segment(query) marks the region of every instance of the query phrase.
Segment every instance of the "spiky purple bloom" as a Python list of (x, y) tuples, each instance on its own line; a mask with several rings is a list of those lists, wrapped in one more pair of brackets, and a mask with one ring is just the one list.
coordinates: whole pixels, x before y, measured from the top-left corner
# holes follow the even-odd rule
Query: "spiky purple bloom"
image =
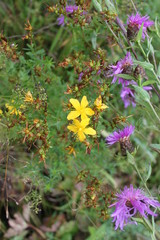
[(130, 105), (132, 104), (133, 107), (136, 107), (135, 99), (134, 90), (133, 90), (128, 87), (123, 87), (121, 91), (121, 95), (120, 93), (121, 98), (124, 103), (124, 107), (126, 108)]
[(115, 230), (117, 230), (118, 226), (122, 231), (124, 227), (124, 226), (131, 223), (133, 224), (137, 224), (136, 220), (135, 222), (130, 219), (135, 216), (138, 212), (142, 217), (147, 218), (148, 214), (152, 216), (158, 216), (154, 212), (150, 210), (150, 205), (154, 208), (160, 207), (160, 203), (156, 200), (150, 197), (146, 196), (144, 192), (140, 188), (136, 189), (135, 189), (131, 184), (129, 188), (125, 186), (123, 191), (121, 191), (115, 195), (116, 197), (116, 202), (109, 206), (111, 207), (115, 207), (115, 211), (111, 214), (112, 219), (113, 217), (113, 222), (115, 222)]
[(153, 25), (154, 23), (154, 22), (149, 20), (149, 16), (146, 15), (141, 17), (139, 13), (135, 14), (137, 15), (132, 15), (128, 17), (127, 24), (129, 29), (132, 31), (132, 28), (134, 32), (135, 30), (136, 34), (137, 34), (143, 23), (142, 35), (143, 41), (145, 38), (146, 35), (147, 37), (147, 28)]
[(128, 140), (130, 136), (133, 132), (135, 128), (135, 127), (131, 125), (126, 127), (122, 130), (119, 130), (114, 132), (106, 138), (106, 141), (108, 145), (112, 145), (116, 143), (117, 142), (121, 142), (126, 141)]
[(69, 5), (67, 6), (66, 7), (66, 12), (68, 13), (72, 13), (77, 10), (78, 10), (78, 6), (74, 5)]
[[(135, 96), (135, 92), (134, 90), (129, 88), (130, 87), (123, 87), (121, 91), (121, 95), (120, 93), (121, 98), (124, 103), (124, 107), (126, 108), (130, 105), (133, 105), (131, 106), (136, 107)], [(147, 91), (153, 90), (152, 89), (152, 87), (150, 86), (146, 86), (142, 88)], [(134, 84), (137, 85), (137, 83)]]
[(109, 75), (109, 77), (113, 77), (113, 79), (111, 83), (113, 84), (114, 83), (118, 80), (118, 81), (119, 85), (121, 82), (122, 86), (126, 86), (132, 83), (134, 83), (134, 81), (133, 80), (129, 81), (120, 77), (116, 76), (119, 74), (129, 74), (129, 73), (132, 69), (133, 63), (132, 58), (130, 52), (127, 52), (127, 53), (124, 59), (119, 60), (116, 65), (112, 65), (110, 66), (112, 70), (112, 74)]
[(62, 13), (58, 19), (57, 17), (58, 25), (64, 26), (64, 15)]

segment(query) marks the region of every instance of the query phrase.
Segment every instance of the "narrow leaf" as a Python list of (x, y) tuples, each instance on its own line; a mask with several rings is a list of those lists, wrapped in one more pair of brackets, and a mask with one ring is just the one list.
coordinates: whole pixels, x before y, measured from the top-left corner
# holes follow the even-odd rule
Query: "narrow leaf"
[(142, 38), (143, 28), (144, 23), (142, 23), (141, 28), (140, 28), (136, 38), (137, 43), (138, 42), (140, 42)]
[(135, 78), (134, 77), (127, 74), (117, 74), (118, 77), (129, 80), (135, 80)]
[(142, 66), (142, 67), (151, 71), (154, 69), (153, 65), (151, 63), (144, 61), (146, 62), (142, 62), (135, 60), (134, 59), (134, 64), (136, 64)]
[(147, 80), (149, 81), (145, 81), (142, 85), (143, 86), (147, 86), (155, 83), (157, 81), (151, 80)]

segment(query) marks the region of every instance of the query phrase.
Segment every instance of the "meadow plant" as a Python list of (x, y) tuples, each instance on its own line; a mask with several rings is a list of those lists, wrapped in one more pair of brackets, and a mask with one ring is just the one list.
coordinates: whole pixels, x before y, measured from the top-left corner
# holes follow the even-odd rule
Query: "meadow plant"
[[(37, 233), (43, 239), (48, 239), (47, 234), (53, 232), (54, 239), (73, 239), (79, 231), (83, 232), (82, 226), (77, 225), (75, 213), (89, 215), (90, 223), (87, 223), (87, 240), (102, 239), (124, 239), (126, 230), (127, 239), (137, 239), (137, 231), (143, 239), (143, 231), (146, 239), (160, 239), (160, 231), (158, 219), (160, 206), (158, 189), (159, 185), (160, 123), (160, 63), (160, 55), (158, 51), (160, 36), (158, 18), (142, 10), (141, 14), (132, 0), (131, 14), (122, 17), (119, 1), (102, 0), (83, 1), (60, 1), (56, 4), (45, 6), (46, 19), (51, 19), (54, 23), (55, 39), (49, 39), (47, 43), (51, 46), (44, 50), (43, 42), (46, 34), (44, 31), (42, 39), (36, 34), (50, 27), (43, 27), (38, 30), (31, 16), (25, 20), (23, 34), (18, 39), (23, 43), (23, 47), (12, 42), (12, 37), (1, 33), (0, 40), (0, 64), (2, 87), (0, 91), (0, 126), (2, 135), (0, 139), (2, 151), (2, 196), (6, 216), (9, 220), (8, 200), (15, 199), (9, 189), (9, 176), (14, 180), (18, 177), (28, 190), (24, 190), (24, 196), (15, 200), (17, 204), (24, 200), (34, 209), (36, 214), (40, 214), (39, 207), (44, 211), (51, 205), (50, 212), (54, 212), (54, 217), (59, 225), (41, 226), (39, 230), (27, 221), (27, 226)], [(11, 230), (7, 230), (6, 237), (15, 237)], [(25, 226), (24, 237), (28, 234)], [(59, 211), (63, 215), (59, 219)], [(8, 223), (11, 227), (13, 219)], [(114, 225), (113, 231), (111, 219)], [(129, 235), (130, 230), (133, 234)]]

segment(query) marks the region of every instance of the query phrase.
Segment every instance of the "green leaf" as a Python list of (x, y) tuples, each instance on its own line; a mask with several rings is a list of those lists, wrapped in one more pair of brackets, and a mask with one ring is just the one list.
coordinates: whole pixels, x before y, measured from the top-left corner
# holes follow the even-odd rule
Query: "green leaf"
[(133, 86), (135, 89), (137, 94), (140, 99), (140, 100), (148, 102), (150, 102), (150, 96), (147, 91), (146, 91), (142, 88), (138, 86), (133, 85)]
[(147, 86), (155, 83), (157, 81), (153, 80), (147, 80), (149, 81), (145, 81), (142, 85), (143, 86)]
[(142, 38), (143, 28), (144, 23), (142, 23), (141, 28), (140, 28), (136, 38), (137, 43), (138, 42), (140, 42)]
[(94, 50), (96, 50), (97, 44), (97, 35), (96, 31), (94, 31), (91, 39), (92, 45)]
[(129, 80), (135, 80), (135, 78), (134, 77), (127, 74), (117, 74), (118, 77)]
[(155, 149), (160, 150), (160, 144), (151, 144), (150, 147)]
[(127, 151), (127, 158), (128, 162), (132, 165), (136, 165), (135, 164), (134, 156)]
[(156, 16), (155, 22), (155, 26), (156, 32), (158, 36), (159, 38), (160, 36), (160, 34), (158, 26), (158, 20)]
[(98, 12), (102, 12), (102, 8), (100, 3), (96, 0), (92, 0), (93, 4), (95, 8)]
[(151, 175), (152, 170), (151, 163), (150, 163), (147, 168), (149, 168), (147, 170), (148, 172), (144, 180), (146, 181), (144, 182), (147, 182)]
[(105, 0), (105, 3), (109, 11), (113, 13), (116, 13), (116, 11), (115, 7), (111, 1), (109, 0)]
[(96, 229), (93, 227), (89, 227), (89, 230), (91, 234), (91, 236), (86, 239), (88, 240), (98, 240), (96, 239), (101, 240), (107, 239), (106, 236), (107, 238), (106, 224), (104, 224), (102, 225), (97, 229)]
[(144, 61), (146, 62), (142, 62), (140, 61), (134, 60), (134, 64), (142, 66), (142, 67), (151, 71), (153, 71), (154, 68), (152, 64), (151, 63)]

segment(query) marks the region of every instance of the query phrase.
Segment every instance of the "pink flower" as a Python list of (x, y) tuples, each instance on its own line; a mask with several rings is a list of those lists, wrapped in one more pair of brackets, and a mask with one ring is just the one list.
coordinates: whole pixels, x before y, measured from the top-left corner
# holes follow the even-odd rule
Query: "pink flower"
[(136, 216), (138, 212), (142, 217), (147, 218), (148, 214), (152, 216), (158, 216), (149, 208), (151, 207), (155, 208), (160, 207), (160, 203), (156, 200), (150, 197), (146, 196), (144, 192), (140, 189), (135, 189), (131, 184), (129, 188), (125, 186), (123, 191), (120, 191), (122, 192), (116, 194), (116, 202), (111, 205), (110, 207), (114, 207), (115, 205), (115, 210), (111, 215), (112, 219), (113, 217), (113, 222), (115, 222), (115, 230), (119, 229), (117, 228), (119, 227), (122, 231), (124, 227), (124, 226), (128, 224), (128, 223), (137, 224), (137, 222), (136, 221), (132, 221), (131, 218)]

